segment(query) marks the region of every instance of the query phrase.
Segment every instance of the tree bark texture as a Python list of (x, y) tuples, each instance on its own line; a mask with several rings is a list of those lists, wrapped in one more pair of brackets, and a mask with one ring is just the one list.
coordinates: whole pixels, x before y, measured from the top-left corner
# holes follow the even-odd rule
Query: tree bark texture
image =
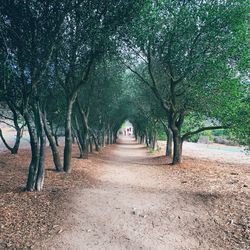
[(41, 191), (43, 187), (45, 172), (45, 155), (46, 141), (46, 137), (42, 120), (42, 117), (41, 112), (39, 106), (38, 106), (36, 111), (33, 112), (35, 117), (34, 120), (32, 118), (29, 112), (27, 111), (24, 112), (24, 118), (26, 122), (28, 129), (30, 137), (31, 152), (32, 154), (31, 161), (29, 167), (28, 180), (27, 178), (26, 190), (29, 191)]
[(175, 165), (180, 164), (182, 161), (182, 148), (183, 142), (181, 138), (181, 136), (179, 132), (173, 132), (174, 151), (173, 156), (173, 160), (172, 164)]
[(52, 133), (48, 125), (46, 120), (46, 116), (44, 115), (42, 116), (43, 120), (43, 123), (45, 132), (50, 144), (51, 152), (52, 152), (53, 160), (56, 170), (56, 171), (61, 172), (63, 168), (62, 166), (59, 152), (55, 138), (56, 137), (53, 137)]
[(65, 125), (65, 137), (64, 156), (64, 160), (63, 169), (66, 173), (70, 173), (71, 171), (71, 165), (72, 147), (72, 113), (73, 105), (75, 101), (76, 96), (71, 98), (68, 101), (67, 107), (67, 111)]
[(166, 156), (172, 156), (173, 150), (173, 136), (172, 132), (170, 128), (166, 129), (167, 138), (166, 145)]

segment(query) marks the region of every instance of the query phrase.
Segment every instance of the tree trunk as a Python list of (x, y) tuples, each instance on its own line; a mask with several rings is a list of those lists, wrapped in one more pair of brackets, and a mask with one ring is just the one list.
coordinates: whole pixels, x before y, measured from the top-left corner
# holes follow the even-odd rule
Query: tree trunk
[(52, 121), (49, 122), (50, 126), (50, 130), (52, 135), (53, 136), (57, 147), (59, 147), (58, 135), (58, 131), (59, 127), (57, 125), (55, 130), (54, 131)]
[(88, 135), (87, 131), (83, 131), (83, 146), (82, 144), (83, 150), (83, 159), (88, 159), (88, 151), (89, 153), (88, 148)]
[(42, 189), (44, 181), (45, 169), (44, 162), (45, 164), (46, 137), (42, 120), (41, 112), (38, 105), (37, 110), (34, 111), (35, 119), (36, 123), (33, 122), (31, 117), (29, 113), (26, 111), (24, 113), (24, 118), (28, 127), (28, 129), (30, 136), (30, 141), (32, 156), (29, 168), (28, 179), (27, 178), (26, 190), (29, 191), (35, 191), (35, 190), (39, 191)]
[(90, 130), (90, 132), (92, 136), (93, 142), (94, 140), (95, 147), (95, 151), (97, 151), (97, 153), (100, 149), (99, 142), (98, 138), (93, 131), (94, 130)]
[(143, 144), (145, 140), (145, 142), (146, 146), (149, 147), (149, 142), (150, 140), (147, 132), (145, 136), (142, 136), (142, 142)]
[(36, 185), (36, 179), (38, 170), (39, 158), (39, 144), (38, 137), (37, 137), (35, 125), (33, 123), (29, 114), (28, 113), (24, 113), (24, 118), (26, 122), (28, 129), (30, 138), (31, 152), (32, 153), (31, 157), (31, 161), (29, 167), (28, 180), (27, 178), (26, 190), (29, 191), (35, 191)]
[(117, 135), (118, 131), (114, 132), (113, 133), (113, 144), (115, 144), (117, 140)]
[(174, 149), (173, 159), (172, 164), (175, 165), (180, 164), (182, 161), (182, 148), (183, 142), (181, 138), (181, 136), (179, 132), (173, 132)]
[(54, 135), (55, 142), (57, 147), (59, 147), (58, 136), (56, 131)]
[(144, 144), (144, 136), (142, 134), (140, 137), (140, 144)]
[(17, 154), (19, 149), (22, 136), (23, 132), (23, 128), (19, 128), (18, 130), (17, 128), (17, 131), (15, 143), (12, 149), (11, 150), (11, 154)]
[(83, 150), (81, 144), (80, 139), (77, 135), (76, 138), (79, 150), (80, 155), (79, 156), (80, 159), (83, 159)]
[(56, 141), (52, 134), (52, 132), (50, 130), (46, 120), (46, 116), (44, 115), (42, 116), (43, 120), (43, 124), (46, 135), (49, 141), (51, 150), (52, 152), (53, 160), (56, 170), (56, 171), (61, 172), (62, 170), (62, 166), (60, 158), (59, 150), (58, 150)]
[(110, 126), (108, 125), (107, 133), (106, 144), (109, 145), (110, 143)]
[(105, 131), (103, 130), (102, 134), (101, 143), (102, 147), (105, 147)]
[(17, 154), (19, 149), (20, 143), (22, 137), (22, 133), (23, 129), (22, 128), (18, 128), (18, 130), (16, 127), (16, 137), (15, 142), (13, 147), (10, 146), (5, 139), (2, 133), (2, 131), (0, 128), (0, 137), (2, 140), (5, 146), (11, 153), (12, 154)]
[(76, 113), (74, 116), (74, 123), (75, 129), (72, 131), (74, 131), (73, 135), (74, 133), (73, 137), (75, 137), (77, 141), (78, 146), (80, 154), (79, 158), (83, 159), (84, 158), (83, 147), (83, 140), (81, 131), (78, 120), (77, 115)]
[(88, 142), (89, 146), (89, 152), (92, 153), (93, 151), (93, 143), (92, 138), (89, 137), (89, 144)]
[(82, 147), (82, 153), (83, 153), (81, 158), (86, 159), (88, 158), (88, 152), (89, 154), (88, 145), (89, 136), (88, 133), (89, 130), (88, 125), (88, 110), (86, 113), (83, 109), (79, 101), (79, 99), (77, 99), (77, 105), (78, 111), (80, 115), (81, 126), (79, 126), (79, 124), (76, 114), (75, 117), (76, 123), (80, 139), (81, 149)]
[(7, 101), (7, 104), (13, 115), (13, 119), (14, 127), (16, 131), (16, 137), (15, 142), (13, 146), (14, 147), (9, 146), (9, 145), (5, 139), (2, 133), (2, 131), (0, 128), (0, 137), (2, 140), (7, 149), (12, 153), (10, 154), (17, 154), (19, 149), (21, 138), (22, 138), (24, 125), (23, 125), (20, 127), (18, 122), (19, 116), (14, 106), (14, 105)]
[(41, 191), (43, 187), (45, 175), (45, 166), (46, 148), (46, 136), (44, 126), (42, 120), (42, 115), (40, 109), (39, 111), (39, 125), (40, 129), (39, 133), (40, 145), (39, 160), (37, 176), (36, 183), (36, 189), (37, 191)]
[(167, 136), (166, 147), (166, 156), (172, 156), (173, 146), (173, 134), (170, 128), (169, 127), (166, 131)]
[(71, 166), (72, 148), (72, 126), (71, 128), (72, 122), (72, 111), (73, 105), (75, 101), (75, 97), (68, 99), (67, 111), (65, 125), (65, 137), (64, 156), (64, 161), (63, 170), (68, 173), (72, 172), (71, 171)]
[(95, 139), (94, 141), (95, 147), (95, 151), (99, 152), (100, 150), (100, 149), (99, 145)]
[(109, 140), (110, 144), (113, 144), (113, 133), (111, 129), (109, 131)]
[(152, 133), (151, 142), (151, 147), (154, 151), (156, 147), (156, 136), (155, 132)]

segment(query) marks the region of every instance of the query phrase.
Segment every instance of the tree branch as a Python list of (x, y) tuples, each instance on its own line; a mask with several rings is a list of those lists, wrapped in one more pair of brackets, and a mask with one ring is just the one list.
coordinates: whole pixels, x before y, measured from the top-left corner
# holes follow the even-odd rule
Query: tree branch
[(131, 67), (124, 62), (121, 62), (133, 73), (143, 82), (149, 87), (152, 88), (151, 84), (140, 74)]
[(2, 133), (2, 131), (0, 128), (0, 137), (2, 140), (6, 148), (11, 151), (12, 149), (8, 144), (5, 139)]
[(230, 127), (228, 126), (207, 126), (209, 127), (205, 127), (198, 129), (197, 130), (188, 132), (182, 136), (182, 140), (184, 141), (185, 140), (191, 136), (199, 133), (204, 131), (211, 130), (223, 129), (227, 129)]

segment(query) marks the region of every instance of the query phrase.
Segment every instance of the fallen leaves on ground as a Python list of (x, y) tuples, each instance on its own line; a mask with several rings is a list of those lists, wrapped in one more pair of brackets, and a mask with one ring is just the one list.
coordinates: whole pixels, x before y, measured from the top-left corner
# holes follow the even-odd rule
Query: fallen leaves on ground
[[(18, 155), (0, 154), (0, 247), (6, 249), (32, 249), (40, 242), (64, 231), (65, 219), (69, 213), (67, 206), (75, 190), (81, 187), (91, 187), (97, 183), (96, 176), (101, 173), (100, 169), (95, 173), (101, 163), (111, 161), (109, 156), (114, 148), (108, 147), (100, 154), (94, 154), (87, 160), (77, 159), (77, 148), (75, 147), (72, 162), (73, 170), (71, 174), (59, 173), (54, 171), (51, 154), (48, 149), (46, 164), (47, 168), (44, 191), (30, 193), (22, 191), (26, 181), (30, 156), (29, 150), (21, 150)], [(216, 249), (250, 249), (250, 167), (243, 164), (231, 164), (208, 160), (186, 157), (180, 166), (170, 166), (170, 160), (162, 156), (163, 151), (144, 158), (135, 159), (135, 167), (142, 167), (157, 168), (154, 178), (161, 183), (174, 183), (173, 188), (182, 194), (188, 201), (200, 204), (207, 213), (206, 218), (198, 218), (187, 228), (192, 228), (192, 234), (202, 242), (204, 239), (209, 240)]]
[(28, 167), (30, 159), (30, 154), (29, 150), (22, 150), (16, 155), (12, 155), (5, 153), (0, 154), (0, 244), (0, 249), (32, 249), (38, 242), (55, 234), (61, 233), (63, 229), (64, 220), (67, 216), (67, 203), (70, 199), (70, 193), (76, 188), (84, 186), (90, 187), (94, 184), (94, 180), (89, 177), (85, 168), (90, 168), (93, 164), (91, 160), (83, 160), (77, 159), (77, 150), (75, 146), (74, 151), (74, 156), (72, 160), (72, 165), (73, 171), (69, 174), (56, 172), (53, 167), (52, 156), (47, 148), (47, 152), (45, 184), (44, 189), (40, 192), (25, 192), (24, 189), (28, 171)]
[[(210, 219), (200, 224), (193, 232), (196, 237), (199, 236), (201, 241), (208, 238), (212, 239), (215, 248), (219, 246), (223, 249), (250, 249), (250, 164), (230, 164), (220, 161), (211, 161), (211, 159), (200, 159), (198, 157), (184, 157), (182, 165), (176, 166), (171, 165), (171, 160), (163, 156), (165, 150), (161, 150), (161, 152), (155, 153), (154, 156), (146, 160), (146, 165), (156, 166), (164, 171), (165, 176), (178, 184), (174, 187), (195, 203), (203, 203), (204, 206)], [(165, 183), (167, 179), (163, 177)], [(159, 173), (159, 176), (164, 175)]]

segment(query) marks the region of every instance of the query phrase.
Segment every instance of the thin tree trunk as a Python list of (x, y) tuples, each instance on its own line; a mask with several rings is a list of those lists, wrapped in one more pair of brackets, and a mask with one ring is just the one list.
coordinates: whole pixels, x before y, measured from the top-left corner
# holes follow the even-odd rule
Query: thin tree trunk
[(17, 129), (16, 130), (16, 137), (15, 142), (13, 147), (10, 146), (5, 139), (2, 133), (2, 131), (0, 128), (0, 137), (2, 140), (5, 146), (11, 153), (12, 154), (17, 154), (18, 152), (18, 148), (19, 150), (20, 143), (22, 136), (22, 130), (23, 129), (19, 128)]
[(45, 169), (45, 157), (46, 141), (46, 137), (42, 120), (41, 112), (39, 106), (38, 104), (37, 110), (34, 109), (35, 120), (36, 122), (34, 124), (30, 115), (26, 110), (24, 113), (24, 118), (28, 127), (28, 129), (30, 136), (30, 141), (32, 156), (29, 168), (29, 172), (26, 186), (26, 190), (29, 191), (35, 191), (35, 190), (39, 191), (42, 189), (44, 181)]
[(22, 136), (23, 132), (23, 128), (19, 128), (17, 131), (15, 143), (12, 149), (11, 150), (11, 154), (17, 154), (19, 149)]
[(58, 136), (56, 131), (54, 135), (55, 142), (57, 147), (59, 147)]
[(113, 132), (113, 143), (114, 145), (117, 141), (117, 133), (119, 132), (115, 131), (117, 132)]
[(74, 97), (69, 99), (67, 109), (66, 119), (65, 124), (65, 137), (64, 156), (64, 161), (63, 170), (68, 173), (72, 172), (71, 171), (71, 166), (72, 148), (72, 112), (73, 106), (76, 96)]
[[(36, 189), (37, 191), (41, 191), (43, 187), (45, 175), (45, 166), (46, 148), (46, 135), (43, 122), (42, 121), (42, 114), (40, 110), (39, 111), (38, 109), (39, 115), (39, 120), (38, 118), (39, 125), (39, 129), (40, 145), (39, 160), (37, 176), (36, 183)], [(39, 107), (37, 108), (39, 109)]]
[(52, 122), (53, 121), (49, 122), (50, 126), (50, 130), (52, 135), (53, 136), (57, 147), (59, 147), (58, 134), (57, 135), (59, 127), (57, 125), (55, 130), (54, 131)]
[(35, 125), (34, 125), (28, 112), (25, 112), (24, 114), (24, 118), (26, 122), (28, 129), (30, 137), (31, 153), (32, 153), (31, 157), (31, 161), (29, 167), (28, 180), (27, 178), (26, 190), (29, 191), (35, 191), (36, 185), (36, 180), (38, 168), (39, 160), (39, 150), (40, 152), (39, 146), (38, 137), (37, 137)]
[(170, 128), (169, 128), (167, 129), (166, 130), (167, 137), (166, 144), (166, 156), (172, 156), (173, 146), (173, 134)]
[(80, 139), (77, 135), (76, 137), (77, 143), (79, 150), (79, 154), (80, 152), (79, 158), (81, 159), (85, 158), (83, 156), (83, 150), (81, 144)]
[(5, 139), (2, 133), (2, 131), (0, 128), (0, 137), (2, 140), (5, 146), (11, 153), (12, 154), (17, 154), (19, 149), (20, 143), (23, 133), (23, 127), (25, 126), (19, 127), (17, 118), (17, 114), (15, 117), (14, 115), (14, 121), (16, 133), (16, 137), (15, 142), (12, 148), (11, 146), (10, 146)]
[[(85, 112), (82, 107), (79, 101), (79, 99), (77, 99), (77, 106), (81, 119), (81, 124), (82, 126), (80, 130), (79, 128), (79, 132), (81, 139), (80, 141), (83, 152), (82, 158), (85, 159), (89, 158), (88, 157), (89, 150), (88, 149), (88, 142), (89, 138), (88, 131), (89, 131), (88, 124), (88, 110), (85, 114)], [(77, 120), (78, 128), (79, 126), (78, 122)]]
[(111, 128), (109, 131), (109, 140), (110, 144), (113, 144), (113, 134)]
[(53, 128), (51, 125), (51, 130), (54, 137), (55, 138), (56, 146), (59, 147), (58, 134), (58, 129), (59, 129), (58, 125), (53, 133)]
[(93, 131), (93, 130), (90, 129), (90, 132), (95, 145), (95, 151), (97, 151), (97, 153), (100, 149), (98, 138), (96, 137)]
[(89, 137), (89, 152), (92, 153), (93, 151), (93, 143), (92, 138)]
[(143, 144), (144, 142), (144, 136), (142, 134), (140, 137), (140, 144)]
[(83, 148), (83, 159), (88, 159), (88, 135), (87, 131), (83, 131), (83, 146), (82, 144)]
[(53, 160), (56, 170), (56, 171), (61, 172), (63, 168), (61, 163), (59, 151), (57, 147), (56, 141), (52, 134), (52, 132), (50, 130), (46, 120), (46, 116), (44, 115), (42, 116), (44, 129), (47, 137), (49, 141), (51, 150), (52, 152)]
[(100, 149), (99, 145), (95, 139), (94, 138), (95, 150), (95, 151), (99, 152), (100, 150)]
[(156, 144), (156, 135), (154, 131), (152, 135), (152, 139), (151, 146), (154, 151), (155, 150)]
[(110, 143), (110, 126), (108, 125), (107, 133), (106, 144), (109, 145)]
[(73, 135), (74, 133), (73, 137), (75, 137), (77, 142), (80, 154), (79, 158), (83, 159), (84, 158), (83, 155), (84, 155), (83, 150), (83, 142), (82, 135), (78, 120), (77, 115), (76, 113), (74, 116), (74, 124), (75, 128), (74, 131)]
[(105, 131), (103, 131), (102, 134), (102, 140), (101, 138), (102, 142), (101, 144), (103, 148), (104, 146), (105, 148)]
[(150, 145), (150, 143), (151, 141), (149, 136), (147, 132), (145, 136), (143, 136), (143, 143), (146, 143), (146, 146), (149, 147)]
[(24, 125), (23, 125), (20, 127), (18, 122), (19, 116), (15, 108), (11, 103), (7, 101), (7, 104), (13, 115), (13, 119), (14, 127), (16, 131), (16, 137), (15, 142), (12, 148), (5, 139), (2, 133), (2, 131), (0, 128), (0, 137), (2, 140), (5, 146), (11, 153), (12, 154), (17, 154), (19, 149), (21, 138), (22, 138)]

